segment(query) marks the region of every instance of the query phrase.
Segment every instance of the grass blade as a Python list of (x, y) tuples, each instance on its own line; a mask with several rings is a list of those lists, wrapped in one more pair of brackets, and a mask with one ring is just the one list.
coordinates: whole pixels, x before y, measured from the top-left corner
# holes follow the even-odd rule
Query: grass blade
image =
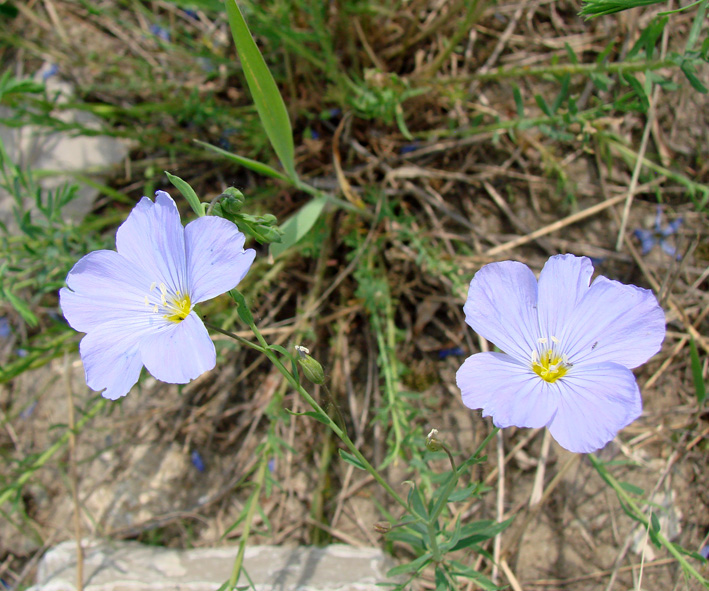
[(237, 5), (235, 0), (226, 0), (226, 6), (229, 23), (246, 80), (260, 118), (270, 142), (288, 176), (292, 179), (298, 178), (294, 166), (294, 147), (291, 124), (283, 99)]
[(706, 387), (703, 379), (701, 363), (696, 345), (694, 339), (690, 338), (690, 350), (691, 368), (693, 377), (694, 385), (698, 403), (700, 404), (706, 399)]
[(169, 180), (180, 192), (187, 201), (196, 214), (201, 217), (205, 215), (205, 210), (198, 197), (195, 192), (189, 184), (181, 178), (164, 171)]

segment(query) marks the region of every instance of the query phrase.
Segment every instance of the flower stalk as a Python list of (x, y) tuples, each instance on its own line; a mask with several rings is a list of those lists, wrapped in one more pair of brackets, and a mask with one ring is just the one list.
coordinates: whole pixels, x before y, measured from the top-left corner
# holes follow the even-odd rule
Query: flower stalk
[(266, 341), (256, 325), (242, 295), (236, 289), (230, 292), (239, 307), (241, 317), (249, 326), (258, 341), (258, 345), (230, 332), (218, 328), (211, 324), (206, 324), (211, 328), (244, 344), (264, 354), (285, 378), (291, 387), (297, 391), (314, 411), (321, 415), (323, 421), (345, 445), (350, 453), (357, 459), (378, 483), (382, 486), (395, 502), (408, 510), (408, 504), (391, 486), (368, 461), (351, 440), (345, 430), (339, 426), (337, 422), (331, 418), (312, 396), (299, 382), (293, 374), (286, 368)]

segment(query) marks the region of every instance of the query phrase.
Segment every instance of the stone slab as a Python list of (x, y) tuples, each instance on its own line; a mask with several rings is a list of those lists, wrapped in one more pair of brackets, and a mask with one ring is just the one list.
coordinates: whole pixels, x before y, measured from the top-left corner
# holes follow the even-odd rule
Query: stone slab
[[(130, 141), (113, 137), (98, 135), (77, 135), (69, 131), (52, 131), (33, 125), (14, 127), (0, 125), (0, 138), (10, 160), (25, 170), (57, 171), (55, 175), (40, 178), (38, 184), (45, 191), (53, 191), (65, 184), (75, 182), (71, 174), (60, 174), (64, 172), (77, 172), (91, 176), (95, 171), (105, 171), (123, 160), (128, 153)], [(66, 221), (80, 222), (86, 214), (99, 192), (95, 187), (78, 182), (77, 197), (62, 210)], [(51, 64), (46, 63), (34, 78), (44, 82), (49, 96), (57, 96), (57, 103), (64, 103), (74, 96), (73, 85), (59, 79), (58, 75), (47, 75), (51, 68)], [(101, 129), (100, 120), (91, 113), (78, 110), (67, 110), (54, 113), (55, 117), (67, 123), (75, 123), (94, 130)], [(15, 202), (12, 196), (0, 188), (0, 219), (13, 234), (17, 229), (13, 213)], [(12, 119), (13, 111), (3, 106), (0, 110), (0, 118)], [(23, 205), (27, 210), (33, 207), (32, 195), (28, 195)], [(99, 181), (103, 180), (101, 174), (94, 175)]]
[[(181, 550), (145, 545), (133, 542), (98, 540), (84, 540), (84, 591), (216, 591), (230, 576), (238, 548), (234, 546), (228, 547)], [(394, 564), (379, 548), (361, 548), (345, 545), (331, 545), (324, 548), (271, 546), (247, 546), (244, 559), (244, 567), (257, 591), (382, 591), (376, 584), (387, 580), (386, 573)], [(76, 591), (76, 542), (66, 541), (56, 546), (46, 553), (39, 565), (36, 584), (28, 591)], [(238, 585), (249, 585), (243, 573)]]

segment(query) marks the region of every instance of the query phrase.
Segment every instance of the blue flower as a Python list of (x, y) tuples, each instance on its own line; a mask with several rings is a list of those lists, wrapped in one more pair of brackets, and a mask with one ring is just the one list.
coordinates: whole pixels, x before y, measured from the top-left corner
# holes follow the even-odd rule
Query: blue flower
[[(676, 233), (683, 220), (678, 218), (669, 223), (663, 230), (662, 225), (662, 209), (658, 205), (655, 221), (655, 226), (653, 230), (636, 229), (633, 234), (641, 242), (641, 251), (642, 255), (646, 255), (653, 249), (656, 244), (659, 244), (663, 251), (671, 256), (675, 256), (676, 250), (674, 246), (668, 243), (668, 237)], [(682, 257), (678, 255), (676, 257), (678, 261)]]
[(641, 395), (631, 369), (642, 364), (659, 351), (665, 334), (665, 316), (652, 292), (599, 276), (591, 283), (593, 267), (589, 258), (558, 254), (550, 258), (542, 270), (538, 281), (527, 266), (518, 262), (508, 261), (486, 265), (472, 279), (464, 309), (467, 324), (505, 353), (485, 352), (470, 356), (458, 371), (457, 380), (464, 404), (470, 408), (483, 410), (483, 416), (493, 416), (494, 425), (538, 428), (546, 426), (559, 444), (572, 452), (588, 453), (603, 447), (620, 430), (640, 416), (642, 408)]
[(80, 353), (85, 369), (87, 385), (112, 401), (127, 394), (138, 379), (143, 365), (157, 379), (171, 383), (186, 383), (214, 367), (216, 362), (215, 348), (204, 325), (193, 309), (195, 304), (211, 299), (233, 288), (243, 279), (255, 257), (254, 250), (243, 250), (245, 237), (232, 222), (216, 217), (200, 217), (183, 228), (176, 205), (167, 193), (157, 190), (155, 203), (144, 196), (117, 231), (116, 240), (117, 251), (100, 250), (90, 253), (77, 262), (67, 276), (67, 287), (60, 290), (60, 305), (66, 319), (75, 330), (86, 333), (80, 344)]
[(199, 453), (196, 449), (191, 452), (191, 461), (194, 467), (200, 472), (204, 472), (206, 468), (203, 459)]
[(169, 43), (170, 39), (170, 32), (166, 29), (156, 24), (152, 24), (149, 28), (150, 32), (158, 38)]

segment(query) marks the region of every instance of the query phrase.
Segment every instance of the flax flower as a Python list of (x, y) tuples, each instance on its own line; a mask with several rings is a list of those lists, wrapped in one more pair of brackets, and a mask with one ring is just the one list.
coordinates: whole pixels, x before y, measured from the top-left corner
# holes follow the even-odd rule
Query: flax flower
[(200, 217), (183, 228), (177, 207), (171, 197), (163, 191), (157, 191), (155, 202), (144, 196), (116, 232), (116, 251), (101, 250), (90, 253), (78, 261), (67, 276), (67, 287), (60, 290), (60, 304), (65, 317), (74, 330), (87, 333), (80, 342), (80, 353), (85, 369), (87, 385), (112, 401), (127, 394), (138, 379), (143, 365), (157, 379), (171, 383), (186, 383), (214, 367), (216, 362), (215, 348), (204, 325), (193, 309), (194, 305), (217, 296), (235, 287), (245, 275), (253, 261), (256, 252), (243, 249), (245, 237), (232, 222), (216, 217)]
[(558, 254), (550, 258), (542, 270), (538, 281), (527, 266), (518, 262), (508, 261), (486, 265), (473, 277), (464, 309), (467, 324), (505, 353), (485, 352), (469, 356), (457, 373), (457, 381), (465, 406), (483, 410), (483, 416), (492, 416), (497, 427), (547, 427), (558, 443), (572, 452), (588, 453), (599, 449), (641, 414), (642, 404), (640, 392), (631, 369), (642, 364), (659, 351), (665, 332), (664, 314), (652, 292), (599, 276), (591, 283), (593, 267), (589, 258)]

